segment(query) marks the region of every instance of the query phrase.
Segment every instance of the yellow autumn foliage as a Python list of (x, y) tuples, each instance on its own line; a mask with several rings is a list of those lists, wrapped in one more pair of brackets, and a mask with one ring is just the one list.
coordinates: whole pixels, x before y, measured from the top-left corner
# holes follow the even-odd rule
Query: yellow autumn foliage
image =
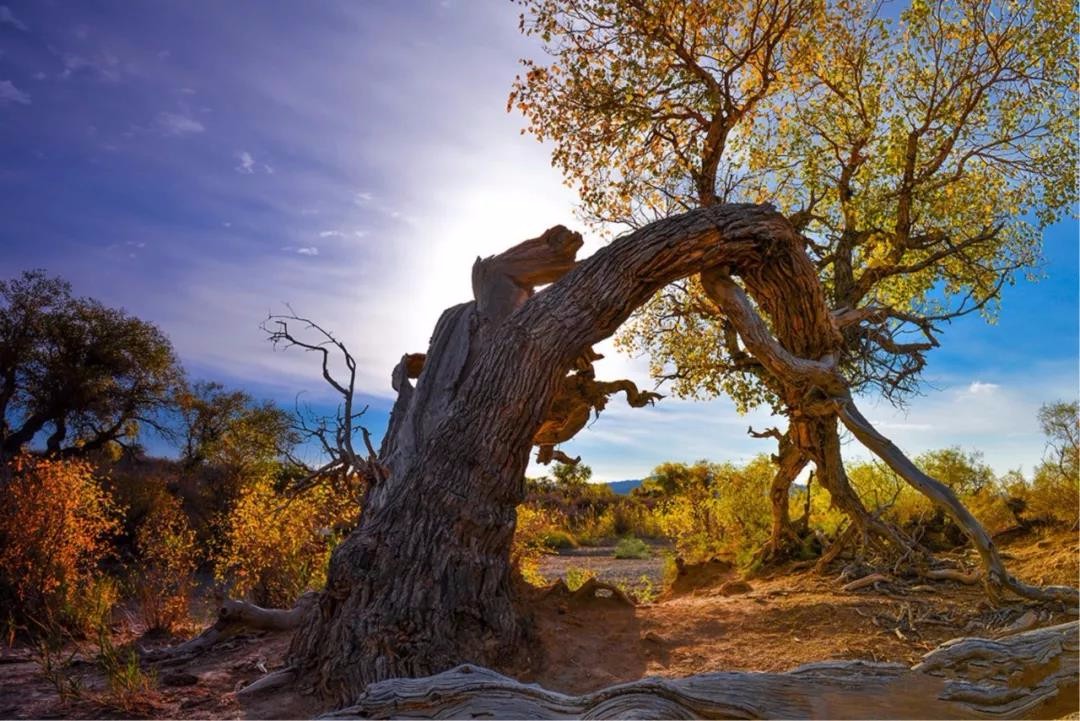
[(232, 594), (246, 597), (262, 605), (288, 607), (306, 590), (320, 588), (324, 584), (330, 553), (345, 531), (355, 524), (359, 509), (352, 498), (336, 496), (329, 488), (317, 486), (293, 497), (276, 491), (271, 478), (264, 476), (247, 483), (223, 524), (223, 542), (214, 559), (216, 580), (230, 586)]

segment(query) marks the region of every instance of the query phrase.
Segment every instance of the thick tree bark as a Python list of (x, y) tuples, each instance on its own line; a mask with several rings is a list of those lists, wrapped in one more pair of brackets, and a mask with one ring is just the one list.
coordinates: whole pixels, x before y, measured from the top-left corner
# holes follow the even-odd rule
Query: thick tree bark
[(772, 718), (891, 719), (1060, 718), (1077, 711), (1078, 624), (1074, 622), (994, 640), (976, 638), (958, 639), (939, 646), (913, 668), (893, 664), (841, 661), (810, 664), (785, 673), (712, 673), (680, 679), (648, 678), (607, 688), (582, 696), (570, 696), (527, 685), (480, 667), (462, 666), (430, 678), (392, 680), (372, 685), (354, 706), (329, 714), (327, 718), (382, 718), (619, 719), (718, 718), (767, 719)]

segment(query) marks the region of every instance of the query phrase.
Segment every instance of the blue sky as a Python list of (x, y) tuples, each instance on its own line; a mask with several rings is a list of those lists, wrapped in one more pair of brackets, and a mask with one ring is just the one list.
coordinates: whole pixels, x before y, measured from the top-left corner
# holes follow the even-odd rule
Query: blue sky
[[(550, 166), (548, 148), (521, 134), (522, 118), (504, 111), (519, 57), (537, 52), (517, 31), (517, 7), (501, 0), (452, 0), (412, 2), (8, 2), (0, 11), (0, 276), (39, 266), (70, 279), (78, 292), (127, 309), (165, 329), (192, 376), (217, 379), (288, 404), (300, 390), (317, 403), (327, 399), (310, 356), (272, 351), (257, 328), (260, 320), (286, 302), (338, 332), (360, 360), (360, 382), (371, 404), (370, 427), (381, 432), (390, 400), (389, 371), (403, 352), (422, 351), (441, 309), (468, 297), (470, 263), (559, 222), (576, 226), (573, 195)], [(908, 452), (953, 445), (981, 449), (995, 469), (1032, 468), (1043, 452), (1034, 412), (1043, 401), (1077, 397), (1078, 223), (1069, 219), (1047, 234), (1044, 280), (1007, 289), (998, 325), (967, 317), (947, 328), (944, 346), (932, 356), (924, 392), (903, 412), (865, 400), (867, 413)], [(604, 416), (564, 449), (583, 456), (601, 481), (640, 477), (663, 460), (743, 460), (770, 447), (745, 435), (747, 424), (768, 425), (765, 416), (738, 417), (729, 402), (693, 403), (668, 399), (650, 409), (628, 410), (615, 401)], [(645, 363), (608, 350), (601, 372), (645, 381)], [(584, 253), (599, 246), (591, 237)]]

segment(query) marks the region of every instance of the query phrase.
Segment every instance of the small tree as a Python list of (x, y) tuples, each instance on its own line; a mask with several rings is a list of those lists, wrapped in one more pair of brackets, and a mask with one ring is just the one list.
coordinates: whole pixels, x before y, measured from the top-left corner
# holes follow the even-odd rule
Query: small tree
[(1077, 401), (1046, 404), (1039, 410), (1039, 422), (1047, 438), (1046, 454), (1044, 460), (1035, 470), (1029, 502), (1030, 511), (1039, 517), (1052, 519), (1075, 527), (1080, 517), (1080, 444), (1080, 425)]
[(284, 476), (288, 473), (289, 459), (300, 438), (289, 413), (270, 402), (258, 402), (244, 390), (228, 390), (220, 383), (202, 381), (181, 386), (175, 394), (175, 416), (172, 435), (179, 449), (185, 475), (194, 481), (200, 501), (197, 506), (206, 516), (199, 519), (203, 525), (212, 525), (226, 515), (244, 488), (263, 478)]
[(579, 463), (571, 464), (559, 462), (551, 469), (556, 488), (568, 494), (579, 493), (591, 479), (592, 473), (591, 467)]

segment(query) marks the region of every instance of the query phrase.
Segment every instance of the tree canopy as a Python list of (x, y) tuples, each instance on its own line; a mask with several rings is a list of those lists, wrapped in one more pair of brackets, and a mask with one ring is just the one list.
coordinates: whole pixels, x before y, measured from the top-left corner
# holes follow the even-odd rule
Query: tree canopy
[(111, 443), (130, 444), (138, 434), (140, 425), (158, 426), (182, 375), (170, 342), (156, 326), (91, 299), (73, 297), (69, 283), (39, 271), (26, 271), (18, 278), (0, 282), (0, 456), (9, 457), (43, 433), (48, 452), (69, 455), (100, 449)]
[[(1061, 0), (916, 0), (896, 18), (884, 17), (883, 4), (837, 0), (523, 0), (522, 31), (541, 38), (552, 62), (527, 61), (509, 99), (529, 120), (529, 131), (553, 144), (553, 162), (580, 191), (583, 215), (593, 221), (634, 226), (689, 208), (733, 201), (772, 202), (802, 230), (846, 342), (845, 372), (857, 387), (871, 385), (897, 400), (915, 388), (942, 321), (979, 310), (992, 318), (1001, 288), (1038, 262), (1041, 231), (1065, 212), (1076, 197), (1073, 107), (1076, 99), (1075, 7)], [(721, 315), (692, 278), (667, 288), (642, 310), (620, 337), (626, 348), (649, 351), (654, 375), (672, 380), (675, 392), (684, 396), (730, 394), (741, 409), (777, 399)]]

